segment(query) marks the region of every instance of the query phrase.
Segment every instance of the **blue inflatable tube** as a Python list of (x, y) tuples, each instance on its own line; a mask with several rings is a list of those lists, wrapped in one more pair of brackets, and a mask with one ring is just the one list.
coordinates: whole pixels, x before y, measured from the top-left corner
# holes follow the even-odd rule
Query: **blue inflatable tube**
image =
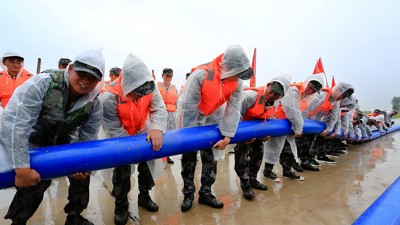
[[(147, 142), (145, 134), (119, 138), (114, 138), (102, 140), (55, 146), (30, 149), (31, 168), (35, 169), (41, 176), (43, 180), (65, 176), (78, 172), (99, 170), (114, 167), (120, 165), (132, 164), (173, 155), (181, 154), (211, 147), (222, 137), (218, 129), (217, 125), (204, 126), (187, 128), (177, 130), (169, 131), (163, 136), (163, 145), (160, 151), (153, 151), (151, 144)], [(291, 134), (291, 123), (287, 120), (268, 120), (265, 122), (260, 120), (258, 121), (248, 121), (240, 122), (235, 136), (231, 139), (231, 143), (243, 142), (251, 140), (253, 138), (262, 138), (268, 136), (279, 136)], [(304, 133), (313, 134), (317, 134), (323, 131), (325, 127), (324, 123), (311, 120), (305, 120)], [(11, 170), (0, 174), (0, 189), (2, 189), (14, 186), (15, 171)]]
[(391, 225), (395, 225), (400, 224), (400, 177), (395, 180), (395, 182), (371, 205), (367, 209), (352, 225), (373, 225), (380, 224)]
[[(169, 131), (163, 136), (163, 148), (159, 151), (153, 151), (151, 144), (147, 142), (145, 134), (119, 138), (114, 138), (96, 141), (87, 142), (31, 149), (30, 151), (31, 167), (38, 172), (43, 180), (66, 176), (78, 172), (91, 171), (110, 168), (120, 165), (132, 164), (173, 155), (209, 148), (222, 138), (217, 125), (204, 126), (187, 128), (177, 130)], [(262, 138), (268, 136), (280, 136), (292, 134), (291, 125), (288, 120), (259, 120), (257, 121), (246, 121), (240, 122), (235, 136), (231, 139), (231, 143), (235, 143), (248, 141), (254, 138)], [(325, 128), (325, 124), (321, 122), (310, 120), (305, 120), (303, 134), (320, 134)], [(14, 186), (15, 171), (11, 170), (0, 174), (0, 189), (2, 189)]]

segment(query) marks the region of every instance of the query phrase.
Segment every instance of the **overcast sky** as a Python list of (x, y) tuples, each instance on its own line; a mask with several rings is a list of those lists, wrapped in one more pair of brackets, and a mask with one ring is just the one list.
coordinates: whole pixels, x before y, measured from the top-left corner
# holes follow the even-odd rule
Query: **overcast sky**
[(3, 33), (0, 37), (0, 55), (9, 50), (15, 51), (25, 57), (25, 68), (34, 73), (38, 57), (42, 58), (42, 69), (56, 68), (59, 57), (74, 57), (90, 48), (104, 48), (103, 53), (106, 63), (106, 71), (115, 66), (121, 67), (127, 54), (132, 53), (138, 55), (150, 69), (154, 69), (157, 76), (157, 81), (161, 80), (162, 68), (167, 67), (174, 69), (173, 83), (179, 86), (183, 84), (185, 75), (193, 67), (211, 60), (223, 52), (228, 45), (239, 44), (245, 49), (251, 61), (254, 48), (257, 47), (257, 86), (264, 85), (273, 75), (288, 74), (293, 75), (293, 81), (302, 81), (311, 74), (318, 58), (322, 58), (326, 74), (330, 84), (332, 74), (337, 82), (342, 81), (351, 83), (355, 88), (355, 93), (363, 110), (370, 110), (374, 108), (391, 109), (391, 100), (393, 96), (400, 96), (400, 2), (380, 0), (277, 0), (243, 1), (223, 0), (181, 1), (175, 0), (161, 1), (137, 1), (133, 0), (97, 1), (92, 0), (54, 1), (15, 0), (2, 2), (0, 18)]

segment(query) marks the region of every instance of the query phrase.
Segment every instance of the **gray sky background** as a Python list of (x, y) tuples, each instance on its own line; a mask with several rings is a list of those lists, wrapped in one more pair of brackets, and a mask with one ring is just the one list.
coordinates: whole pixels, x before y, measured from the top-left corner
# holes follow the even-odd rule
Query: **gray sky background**
[(170, 67), (174, 69), (173, 83), (179, 86), (183, 84), (185, 75), (193, 67), (211, 60), (223, 52), (228, 45), (239, 44), (245, 49), (251, 61), (254, 48), (257, 47), (257, 86), (265, 85), (272, 76), (282, 74), (289, 74), (293, 76), (293, 81), (302, 81), (312, 73), (317, 59), (321, 57), (330, 84), (332, 74), (337, 82), (343, 81), (351, 83), (355, 88), (355, 93), (363, 110), (370, 110), (374, 108), (391, 109), (391, 100), (393, 96), (400, 96), (399, 88), (400, 80), (400, 2), (395, 0), (334, 0), (277, 0), (243, 1), (223, 0), (181, 1), (177, 0), (161, 1), (137, 1), (133, 0), (95, 1), (90, 0), (56, 1), (15, 0), (2, 2), (0, 18), (3, 33), (0, 37), (0, 54), (12, 49), (25, 57), (25, 67), (32, 73), (36, 71), (37, 57), (42, 58), (42, 69), (56, 68), (59, 57), (68, 57), (72, 59), (77, 55), (90, 48), (104, 48), (103, 53), (106, 63), (106, 71), (115, 66), (121, 67), (127, 54), (132, 53), (138, 55), (150, 69), (154, 69), (159, 82), (163, 67)]

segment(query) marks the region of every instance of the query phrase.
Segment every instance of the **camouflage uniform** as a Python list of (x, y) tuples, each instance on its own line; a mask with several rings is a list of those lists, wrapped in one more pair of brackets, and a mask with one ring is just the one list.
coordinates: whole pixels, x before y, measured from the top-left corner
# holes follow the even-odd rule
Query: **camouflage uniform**
[(263, 142), (258, 139), (253, 142), (249, 144), (243, 143), (238, 143), (235, 149), (235, 166), (234, 168), (241, 181), (241, 188), (247, 188), (251, 187), (249, 182), (255, 182), (257, 177), (258, 172), (262, 163), (264, 151), (263, 146)]
[[(213, 152), (211, 148), (210, 148), (200, 151), (200, 153), (202, 164), (201, 183), (201, 187), (198, 194), (211, 194), (211, 187), (214, 183), (216, 178), (217, 170), (217, 163), (214, 158)], [(181, 161), (182, 165), (182, 170), (181, 174), (184, 182), (184, 186), (182, 190), (184, 195), (191, 194), (195, 193), (194, 177), (195, 169), (197, 161), (197, 152), (193, 152), (189, 153), (183, 153)]]
[[(128, 197), (128, 193), (130, 192), (131, 187), (131, 183), (130, 179), (131, 175), (131, 165), (125, 165), (123, 166), (119, 166), (114, 168), (112, 180), (113, 184), (112, 194), (116, 197), (116, 201), (115, 214), (118, 214), (122, 212), (127, 212), (129, 207)], [(139, 192), (140, 192), (139, 196), (148, 194), (149, 190), (155, 185), (154, 181), (148, 166), (146, 162), (138, 163), (138, 180)]]
[[(34, 130), (29, 136), (29, 144), (31, 148), (48, 146), (71, 143), (71, 135), (75, 129), (85, 122), (94, 106), (92, 102), (66, 116), (64, 114), (66, 110), (66, 106), (62, 100), (68, 95), (67, 87), (62, 74), (55, 75), (51, 74), (52, 80), (44, 98), (42, 105), (42, 111), (35, 125), (33, 126)], [(51, 180), (42, 180), (34, 186), (26, 187), (16, 187), (17, 191), (15, 195), (8, 211), (4, 218), (13, 220), (13, 224), (25, 224), (28, 219), (32, 216), (39, 206), (43, 198), (44, 193), (51, 184)], [(68, 197), (69, 203), (65, 206), (64, 211), (69, 215), (80, 215), (83, 210), (87, 207), (89, 200), (89, 193), (90, 175), (84, 180), (76, 180), (71, 177), (68, 177), (70, 184), (68, 192)]]

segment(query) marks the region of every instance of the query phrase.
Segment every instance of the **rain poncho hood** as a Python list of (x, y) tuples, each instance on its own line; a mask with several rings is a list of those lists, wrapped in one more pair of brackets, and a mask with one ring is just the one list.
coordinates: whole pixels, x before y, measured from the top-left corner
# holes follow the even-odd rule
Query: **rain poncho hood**
[[(4, 72), (8, 75), (9, 75), (8, 73), (8, 69), (3, 63), (4, 58), (11, 57), (19, 57), (23, 59), (24, 61), (24, 58), (19, 54), (12, 51), (8, 51), (3, 54), (3, 55), (0, 59), (0, 66)], [(22, 61), (22, 66), (16, 77), (17, 78), (19, 78), (21, 75), (24, 69), (24, 65)]]
[(292, 76), (290, 75), (284, 74), (286, 75), (281, 75), (275, 76), (268, 82), (266, 86), (272, 82), (276, 82), (280, 83), (283, 87), (285, 95), (286, 95), (287, 92), (290, 86), (291, 80), (292, 80)]
[(322, 86), (323, 88), (324, 86), (324, 77), (323, 73), (318, 73), (320, 74), (315, 74), (311, 75), (306, 78), (304, 83), (303, 84), (303, 90), (305, 90), (307, 86), (310, 81), (315, 81), (319, 82)]
[(342, 111), (348, 111), (352, 110), (356, 108), (356, 101), (354, 97), (352, 96), (349, 98), (345, 98), (340, 101), (340, 107)]
[(130, 54), (126, 57), (122, 71), (123, 70), (121, 85), (124, 96), (125, 96), (131, 92), (145, 83), (150, 81), (154, 81), (149, 70), (147, 67), (139, 57), (135, 55), (131, 54)]
[(352, 89), (353, 89), (354, 92), (354, 90), (353, 86), (351, 84), (343, 82), (339, 82), (336, 86), (332, 88), (332, 95), (335, 100), (341, 95), (347, 91), (347, 90)]
[(222, 61), (220, 65), (221, 67), (221, 79), (224, 79), (238, 74), (250, 68), (251, 67), (250, 62), (246, 54), (243, 49), (240, 45), (232, 45), (234, 46), (230, 46), (226, 49), (222, 58)]
[(67, 112), (71, 112), (81, 107), (94, 99), (100, 92), (100, 91), (104, 85), (105, 60), (104, 59), (102, 55), (102, 49), (90, 49), (77, 56), (68, 66), (65, 70), (64, 74), (65, 82), (66, 80), (68, 87), (69, 85), (69, 74), (68, 70), (71, 65), (76, 61), (78, 61), (86, 64), (96, 68), (102, 73), (102, 79), (96, 86), (92, 91), (80, 97), (75, 105)]

